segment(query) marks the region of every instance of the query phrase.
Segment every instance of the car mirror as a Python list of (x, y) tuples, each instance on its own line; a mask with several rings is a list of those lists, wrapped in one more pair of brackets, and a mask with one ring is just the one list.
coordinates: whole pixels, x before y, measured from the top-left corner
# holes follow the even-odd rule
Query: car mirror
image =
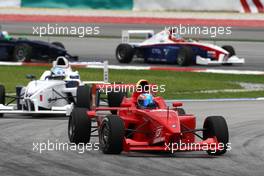
[(172, 103), (173, 107), (181, 107), (183, 104), (180, 102), (174, 102)]
[(32, 80), (36, 79), (36, 76), (35, 76), (31, 74), (27, 74), (26, 77), (28, 79)]

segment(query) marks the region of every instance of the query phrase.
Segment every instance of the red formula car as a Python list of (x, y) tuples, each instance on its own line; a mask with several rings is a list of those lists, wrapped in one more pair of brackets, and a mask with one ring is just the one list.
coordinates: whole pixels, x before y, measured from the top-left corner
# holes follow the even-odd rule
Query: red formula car
[[(108, 93), (108, 106), (98, 106), (96, 99), (98, 95), (98, 90), (112, 90), (118, 86), (125, 86), (137, 88), (139, 86), (148, 87), (147, 91), (151, 94), (151, 86), (146, 80), (142, 80), (136, 84), (95, 84), (91, 87), (87, 86), (81, 88), (76, 93), (88, 97), (83, 102), (83, 106), (74, 108), (69, 119), (68, 131), (70, 142), (77, 143), (88, 143), (93, 132), (98, 131), (99, 137), (100, 149), (107, 154), (118, 154), (124, 151), (163, 151), (167, 152), (186, 151), (206, 151), (210, 155), (219, 155), (223, 154), (230, 148), (229, 143), (229, 137), (227, 124), (224, 118), (220, 116), (210, 116), (205, 119), (203, 127), (198, 129), (196, 127), (196, 120), (194, 115), (188, 114), (180, 107), (183, 104), (179, 102), (173, 102), (172, 107), (168, 107), (162, 97), (153, 96), (152, 106), (142, 108), (138, 103), (140, 97), (144, 97), (146, 93), (146, 89), (138, 90), (132, 92), (131, 98), (127, 98), (122, 91)], [(91, 124), (94, 119), (98, 125), (93, 129)], [(111, 111), (112, 114), (100, 112), (102, 111)], [(197, 133), (202, 131), (202, 135)]]

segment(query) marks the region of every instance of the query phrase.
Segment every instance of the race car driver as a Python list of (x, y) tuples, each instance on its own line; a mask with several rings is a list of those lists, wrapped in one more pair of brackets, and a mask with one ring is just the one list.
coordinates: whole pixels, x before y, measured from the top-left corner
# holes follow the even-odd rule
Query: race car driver
[(143, 93), (139, 95), (137, 100), (137, 104), (139, 108), (144, 109), (153, 109), (157, 107), (156, 103), (155, 103), (153, 95), (149, 93)]

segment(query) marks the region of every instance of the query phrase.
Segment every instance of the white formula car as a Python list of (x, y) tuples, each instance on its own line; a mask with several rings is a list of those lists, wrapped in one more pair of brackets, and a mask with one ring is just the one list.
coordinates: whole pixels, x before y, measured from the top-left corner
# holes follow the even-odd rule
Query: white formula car
[[(221, 47), (211, 44), (198, 42), (190, 39), (186, 40), (177, 34), (174, 33), (173, 30), (164, 30), (156, 34), (155, 35), (153, 30), (127, 30), (122, 32), (122, 43), (117, 46), (116, 51), (116, 56), (117, 60), (121, 63), (130, 63), (134, 57), (143, 58), (145, 62), (152, 61), (156, 61), (160, 62), (163, 61), (169, 63), (175, 63), (181, 66), (186, 66), (194, 64), (206, 65), (215, 64), (231, 65), (232, 64), (245, 64), (245, 59), (237, 57), (234, 49), (231, 45), (226, 45)], [(144, 35), (146, 36), (146, 40), (139, 42), (131, 42), (130, 39), (131, 34)]]
[[(72, 110), (75, 105), (79, 107), (86, 107), (90, 106), (84, 98), (87, 97), (86, 92), (89, 92), (89, 86), (83, 83), (93, 83), (91, 82), (82, 82), (79, 75), (78, 71), (72, 71), (71, 67), (68, 61), (65, 57), (58, 57), (56, 61), (53, 62), (53, 66), (51, 70), (48, 70), (43, 73), (39, 80), (34, 80), (35, 76), (31, 75), (27, 75), (27, 78), (31, 80), (26, 87), (18, 86), (16, 88), (16, 95), (14, 96), (6, 95), (4, 86), (0, 84), (0, 116), (3, 116), (3, 114), (60, 114), (64, 115), (69, 116)], [(108, 73), (104, 73), (104, 77), (105, 75), (108, 77)], [(9, 100), (8, 104), (5, 100)], [(106, 81), (108, 78), (104, 78)], [(17, 102), (14, 104), (10, 103)]]

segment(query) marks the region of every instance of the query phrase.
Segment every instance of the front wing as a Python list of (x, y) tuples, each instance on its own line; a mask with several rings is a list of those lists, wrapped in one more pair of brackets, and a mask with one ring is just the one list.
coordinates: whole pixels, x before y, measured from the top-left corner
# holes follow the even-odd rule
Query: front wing
[(72, 104), (60, 107), (52, 107), (52, 109), (50, 110), (17, 110), (16, 111), (15, 106), (9, 105), (11, 106), (6, 106), (2, 104), (0, 104), (0, 114), (60, 114), (68, 116), (70, 115), (73, 108), (73, 106)]
[(245, 59), (244, 58), (240, 58), (236, 56), (232, 56), (226, 59), (225, 60), (224, 55), (220, 54), (222, 55), (220, 55), (218, 60), (213, 60), (209, 58), (204, 58), (200, 56), (196, 56), (196, 64), (203, 65), (212, 65), (229, 64), (243, 64), (245, 63)]

